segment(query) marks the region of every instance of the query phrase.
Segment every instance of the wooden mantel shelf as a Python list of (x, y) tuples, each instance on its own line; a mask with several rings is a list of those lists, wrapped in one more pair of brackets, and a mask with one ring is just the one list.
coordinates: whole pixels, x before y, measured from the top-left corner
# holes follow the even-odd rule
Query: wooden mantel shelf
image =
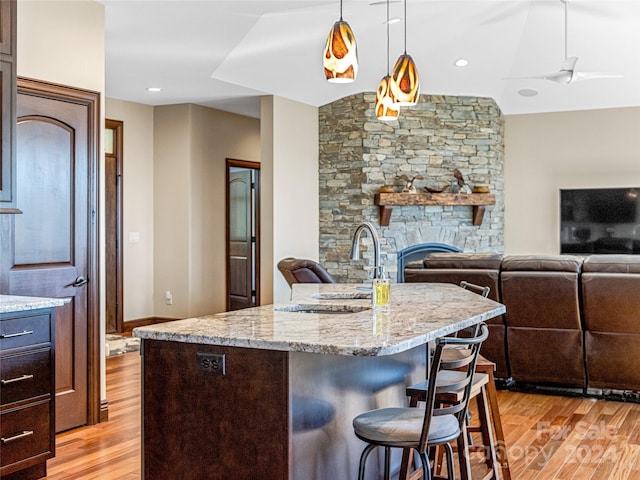
[(495, 195), (482, 193), (464, 194), (440, 193), (379, 193), (375, 195), (374, 203), (380, 207), (380, 226), (388, 226), (391, 218), (393, 206), (414, 206), (437, 205), (467, 205), (473, 207), (473, 225), (477, 226), (482, 224), (484, 214), (486, 205), (495, 205)]

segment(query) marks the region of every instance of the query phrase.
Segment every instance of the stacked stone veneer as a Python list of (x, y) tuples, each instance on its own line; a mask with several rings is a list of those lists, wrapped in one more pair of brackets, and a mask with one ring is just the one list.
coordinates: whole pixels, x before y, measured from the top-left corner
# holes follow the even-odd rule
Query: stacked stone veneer
[[(422, 95), (418, 105), (402, 109), (398, 120), (383, 122), (376, 119), (374, 111), (375, 93), (364, 93), (347, 97), (319, 108), (320, 143), (319, 147), (320, 233), (320, 261), (338, 282), (360, 282), (368, 277), (365, 267), (373, 264), (373, 251), (368, 235), (364, 233), (361, 249), (364, 258), (356, 262), (348, 258), (355, 226), (364, 221), (370, 221), (377, 227), (381, 242), (382, 262), (391, 271), (395, 271), (397, 252), (411, 245), (428, 242), (448, 243), (468, 252), (503, 252), (503, 174), (504, 166), (503, 117), (494, 99), (487, 98)], [(379, 207), (374, 204), (374, 197), (382, 185), (395, 185), (398, 192), (404, 183), (396, 178), (403, 173), (410, 177), (419, 174), (426, 178), (415, 182), (419, 192), (426, 185), (432, 187), (450, 186), (457, 167), (470, 185), (481, 183), (490, 185), (491, 193), (496, 194), (496, 204), (487, 207), (482, 225), (472, 226), (472, 206), (410, 206), (394, 207), (389, 226), (379, 227)]]

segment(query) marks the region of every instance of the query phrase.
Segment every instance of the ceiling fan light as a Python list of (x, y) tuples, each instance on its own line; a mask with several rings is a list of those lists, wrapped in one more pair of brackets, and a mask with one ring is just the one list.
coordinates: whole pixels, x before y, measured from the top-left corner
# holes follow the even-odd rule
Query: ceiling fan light
[(335, 22), (328, 35), (323, 57), (323, 64), (326, 78), (329, 82), (338, 83), (346, 83), (353, 82), (356, 78), (358, 70), (358, 66), (357, 47), (354, 34), (349, 24), (341, 19)]
[(409, 106), (416, 105), (418, 101), (420, 92), (420, 86), (417, 68), (412, 58), (409, 54), (405, 53), (397, 59), (391, 75), (391, 89), (398, 105), (403, 106)]
[(382, 78), (377, 89), (375, 106), (376, 116), (379, 120), (386, 121), (396, 120), (398, 117), (400, 108), (395, 100), (391, 87), (391, 77), (387, 75)]

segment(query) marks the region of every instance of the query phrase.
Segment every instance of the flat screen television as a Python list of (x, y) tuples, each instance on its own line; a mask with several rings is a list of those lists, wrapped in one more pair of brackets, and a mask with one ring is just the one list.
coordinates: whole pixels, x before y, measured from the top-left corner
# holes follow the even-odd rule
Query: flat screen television
[(640, 253), (640, 188), (604, 188), (600, 189), (560, 189), (560, 221), (561, 253), (591, 254), (592, 253), (607, 254), (611, 253), (636, 254)]

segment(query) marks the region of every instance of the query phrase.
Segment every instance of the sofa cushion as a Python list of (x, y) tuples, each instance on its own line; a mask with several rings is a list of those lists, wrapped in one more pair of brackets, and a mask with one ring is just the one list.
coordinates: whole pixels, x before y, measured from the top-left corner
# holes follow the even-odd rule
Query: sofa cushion
[(505, 321), (506, 327), (555, 328), (582, 330), (580, 310), (579, 278), (577, 273), (550, 271), (528, 271), (502, 271), (501, 276), (501, 285), (502, 303), (506, 306)]
[(640, 334), (640, 256), (628, 255), (593, 255), (585, 260), (582, 278), (583, 308), (586, 330), (594, 332), (625, 333)]
[(578, 256), (558, 255), (553, 256), (533, 255), (513, 255), (504, 257), (501, 267), (503, 271), (556, 271), (580, 273), (583, 262), (583, 257)]
[(425, 256), (423, 262), (424, 268), (455, 269), (474, 269), (499, 270), (503, 257), (501, 254), (487, 253), (432, 253)]
[(617, 255), (591, 255), (584, 260), (583, 267), (583, 272), (588, 273), (596, 272), (603, 273), (637, 274), (640, 274), (640, 255)]
[(405, 265), (405, 269), (423, 269), (424, 265), (423, 260), (414, 260), (407, 262)]
[(490, 287), (489, 298), (499, 302), (499, 270), (465, 269), (449, 269), (423, 268), (415, 269), (405, 268), (405, 282), (410, 283), (417, 283), (421, 282), (432, 283), (452, 283), (458, 285), (464, 281), (484, 287)]

